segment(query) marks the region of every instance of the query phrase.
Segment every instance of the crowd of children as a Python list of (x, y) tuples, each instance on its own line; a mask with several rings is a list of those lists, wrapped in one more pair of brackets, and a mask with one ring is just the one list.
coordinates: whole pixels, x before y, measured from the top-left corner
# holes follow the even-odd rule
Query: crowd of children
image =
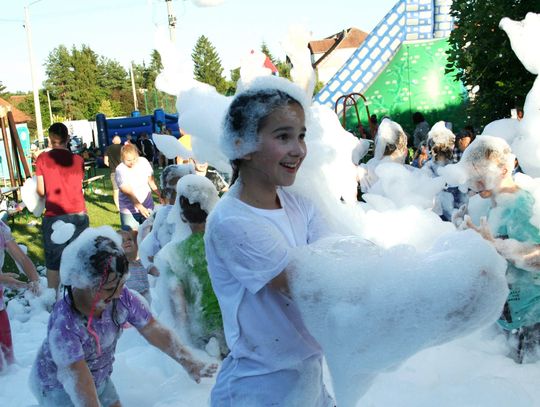
[[(214, 375), (218, 365), (200, 361), (189, 351), (189, 346), (203, 349), (216, 358), (224, 358), (211, 395), (211, 406), (301, 405), (326, 407), (336, 405), (323, 384), (322, 349), (306, 328), (288, 288), (287, 270), (293, 249), (317, 241), (332, 232), (312, 201), (283, 187), (292, 186), (306, 156), (306, 116), (310, 103), (302, 89), (284, 79), (274, 78), (272, 85), (254, 80), (250, 87), (235, 96), (225, 115), (221, 147), (233, 168), (230, 190), (219, 198), (229, 187), (205, 176), (207, 167), (184, 164), (167, 166), (161, 175), (160, 188), (154, 183), (152, 166), (129, 144), (118, 149), (123, 162), (115, 165), (115, 179), (120, 192), (119, 205), (123, 229), (116, 232), (109, 227), (89, 228), (86, 208), (72, 189), (82, 182), (81, 163), (68, 151), (63, 127), (51, 125), (52, 152), (38, 159), (38, 190), (45, 198), (48, 221), (44, 223), (46, 258), (54, 289), (61, 283), (63, 290), (51, 312), (47, 332), (32, 369), (32, 391), (41, 406), (71, 405), (120, 406), (120, 398), (110, 378), (117, 342), (125, 326), (133, 326), (145, 339), (182, 365), (195, 381)], [(442, 168), (452, 165), (465, 169), (468, 192), (449, 188), (442, 192), (452, 196), (452, 206), (440, 212), (442, 219), (455, 222), (458, 227), (475, 229), (507, 259), (512, 291), (499, 324), (510, 334), (517, 331), (519, 338), (516, 360), (522, 362), (526, 351), (537, 342), (540, 322), (539, 257), (540, 231), (531, 222), (534, 195), (515, 184), (512, 178), (515, 160), (506, 142), (475, 136), (473, 129), (465, 128), (456, 135), (442, 121), (430, 127), (422, 116), (415, 115), (417, 128), (411, 141), (398, 123), (386, 118), (378, 125), (373, 158), (358, 169), (358, 180), (363, 192), (369, 192), (378, 179), (376, 167), (383, 163), (394, 163), (438, 177)], [(7, 226), (0, 222), (0, 264), (5, 250), (20, 263), (29, 279), (28, 288), (39, 295), (38, 276), (30, 260), (14, 242)], [(166, 282), (168, 303), (175, 322), (169, 329), (152, 316), (149, 275)], [(484, 222), (476, 226), (466, 214), (467, 197), (474, 194), (493, 200), (488, 217), (497, 220), (496, 234), (491, 233)], [(0, 368), (14, 360), (6, 311), (0, 307)], [(74, 215), (82, 226), (61, 244), (50, 236), (56, 220), (71, 221)], [(56, 170), (48, 155), (70, 163), (69, 184), (49, 179)], [(0, 301), (3, 286), (24, 287), (13, 275), (0, 273)], [(162, 205), (153, 213), (152, 192), (158, 194)], [(73, 208), (58, 199), (73, 194)], [(408, 143), (417, 148), (415, 155), (408, 154)], [(64, 192), (54, 197), (51, 184)]]

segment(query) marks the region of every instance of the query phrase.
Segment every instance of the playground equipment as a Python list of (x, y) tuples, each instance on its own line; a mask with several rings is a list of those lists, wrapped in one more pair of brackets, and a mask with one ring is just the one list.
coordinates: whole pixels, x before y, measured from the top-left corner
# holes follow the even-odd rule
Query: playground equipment
[[(21, 142), (21, 136), (18, 131), (12, 112), (0, 106), (0, 130), (4, 147), (2, 165), (7, 167), (7, 171), (9, 174), (10, 187), (12, 188), (13, 198), (17, 199), (17, 187), (22, 185), (27, 177), (31, 177), (30, 169), (23, 146)], [(29, 142), (28, 134), (24, 132), (23, 136)]]
[(162, 109), (156, 109), (152, 115), (140, 116), (138, 111), (132, 113), (132, 117), (122, 118), (115, 118), (107, 119), (105, 115), (101, 113), (96, 115), (96, 122), (97, 126), (99, 147), (102, 149), (111, 144), (113, 136), (120, 136), (123, 142), (127, 141), (127, 136), (131, 135), (134, 142), (141, 133), (146, 133), (151, 137), (153, 133), (162, 133), (166, 130), (176, 137), (180, 137), (180, 131), (178, 123), (178, 115), (174, 114), (168, 114)]
[[(449, 45), (448, 38), (453, 26), (453, 20), (450, 14), (451, 0), (399, 0), (390, 11), (379, 23), (347, 61), (328, 82), (315, 97), (315, 101), (333, 108), (340, 97), (354, 93), (363, 94), (372, 114), (379, 116), (387, 115), (400, 122), (406, 127), (411, 121), (412, 113), (420, 110), (429, 121), (432, 117), (440, 119), (443, 114), (445, 120), (460, 125), (466, 117), (463, 107), (467, 94), (463, 84), (454, 80), (453, 75), (445, 73), (447, 58), (445, 52)], [(354, 109), (349, 109), (346, 128), (354, 128), (359, 125), (355, 120)], [(343, 106), (338, 106), (338, 113), (342, 113)]]
[[(339, 117), (338, 111), (341, 111), (341, 122), (343, 127), (348, 130), (352, 130), (352, 128), (347, 126), (347, 116), (348, 108), (353, 106), (356, 120), (356, 128), (357, 134), (363, 138), (374, 138), (376, 130), (374, 125), (370, 118), (370, 111), (365, 96), (359, 93), (350, 93), (352, 94), (342, 95), (335, 103), (334, 110)], [(365, 131), (360, 119), (360, 114), (358, 108), (358, 99), (362, 99), (366, 112), (370, 129), (369, 136)]]

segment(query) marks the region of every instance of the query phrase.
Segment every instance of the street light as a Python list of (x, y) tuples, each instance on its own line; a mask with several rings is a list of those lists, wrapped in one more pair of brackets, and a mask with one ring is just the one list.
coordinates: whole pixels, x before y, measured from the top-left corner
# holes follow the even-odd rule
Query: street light
[(43, 0), (37, 0), (24, 7), (25, 15), (25, 21), (24, 25), (27, 35), (27, 40), (30, 64), (33, 93), (35, 113), (36, 120), (36, 124), (38, 135), (38, 141), (40, 145), (43, 145), (44, 139), (43, 125), (42, 120), (40, 104), (39, 99), (39, 92), (34, 58), (32, 44), (32, 39), (30, 23), (29, 10), (30, 6), (39, 2)]

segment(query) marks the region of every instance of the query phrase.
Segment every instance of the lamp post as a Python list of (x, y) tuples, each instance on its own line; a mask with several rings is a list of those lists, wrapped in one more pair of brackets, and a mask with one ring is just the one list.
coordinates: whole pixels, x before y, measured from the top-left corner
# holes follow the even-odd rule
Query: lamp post
[(38, 141), (40, 145), (43, 145), (44, 139), (43, 125), (42, 120), (40, 104), (39, 99), (39, 94), (35, 64), (32, 45), (32, 39), (30, 23), (29, 10), (29, 6), (30, 6), (42, 0), (37, 0), (24, 7), (25, 15), (25, 22), (24, 24), (27, 36), (27, 40), (31, 73), (32, 84), (35, 114), (37, 131), (38, 135)]

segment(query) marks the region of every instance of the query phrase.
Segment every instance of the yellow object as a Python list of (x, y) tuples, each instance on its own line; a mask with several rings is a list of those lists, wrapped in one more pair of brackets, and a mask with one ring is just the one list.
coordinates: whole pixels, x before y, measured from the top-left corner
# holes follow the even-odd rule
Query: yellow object
[(185, 134), (179, 138), (180, 143), (186, 148), (191, 151), (192, 150), (191, 139), (191, 135), (187, 134)]

